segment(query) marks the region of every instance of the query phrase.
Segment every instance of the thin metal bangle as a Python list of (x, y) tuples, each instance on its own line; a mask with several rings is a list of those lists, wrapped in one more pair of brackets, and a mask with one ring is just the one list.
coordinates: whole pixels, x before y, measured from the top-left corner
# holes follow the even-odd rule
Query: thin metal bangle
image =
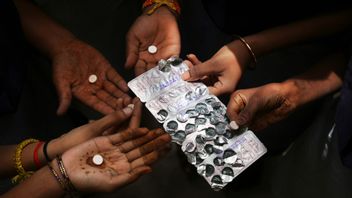
[(49, 162), (47, 165), (49, 168), (51, 172), (58, 182), (65, 192), (66, 190), (67, 192), (67, 189), (64, 183), (57, 173), (50, 164)]
[(66, 184), (69, 190), (69, 193), (74, 193), (78, 191), (76, 189), (70, 180), (66, 170), (63, 163), (62, 158), (59, 156), (57, 156), (57, 161), (59, 168), (60, 171), (64, 178)]
[(249, 44), (248, 44), (244, 38), (238, 35), (232, 35), (234, 36), (242, 42), (246, 47), (250, 53), (251, 56), (253, 60), (254, 64), (252, 64), (250, 65), (250, 69), (255, 69), (257, 63), (257, 59), (256, 56), (253, 51)]

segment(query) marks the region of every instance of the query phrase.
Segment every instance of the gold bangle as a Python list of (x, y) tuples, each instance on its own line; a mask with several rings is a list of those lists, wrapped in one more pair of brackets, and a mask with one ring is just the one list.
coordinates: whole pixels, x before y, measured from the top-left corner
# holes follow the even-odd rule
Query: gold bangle
[(180, 6), (176, 0), (146, 0), (143, 4), (142, 9), (146, 9), (148, 7), (153, 6), (149, 11), (148, 9), (147, 14), (150, 15), (154, 13), (157, 9), (164, 5), (167, 6), (167, 7), (178, 15), (180, 15), (181, 10)]
[(22, 164), (21, 157), (23, 149), (30, 144), (38, 142), (38, 140), (34, 139), (27, 139), (23, 141), (16, 147), (16, 149), (14, 159), (15, 166), (16, 172), (19, 174), (12, 178), (12, 183), (17, 184), (15, 183), (19, 183), (30, 177), (33, 173), (32, 171), (25, 171), (25, 170)]
[(256, 63), (257, 65), (257, 60), (256, 56), (253, 51), (249, 44), (248, 44), (244, 38), (238, 35), (232, 35), (234, 36), (242, 42), (248, 50), (253, 60), (253, 64), (250, 64), (250, 69), (255, 69)]

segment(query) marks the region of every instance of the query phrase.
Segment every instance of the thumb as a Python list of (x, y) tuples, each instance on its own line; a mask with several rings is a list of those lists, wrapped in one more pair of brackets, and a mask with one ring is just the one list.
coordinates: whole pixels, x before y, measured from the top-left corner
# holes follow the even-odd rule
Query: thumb
[(71, 90), (69, 83), (66, 81), (62, 81), (58, 83), (57, 84), (57, 92), (59, 99), (59, 106), (57, 110), (57, 115), (63, 115), (67, 110), (70, 105), (72, 97)]
[(126, 57), (125, 68), (132, 68), (137, 62), (139, 55), (138, 51), (139, 47), (139, 43), (138, 38), (132, 35), (128, 34), (127, 38), (126, 39)]
[(239, 113), (237, 121), (237, 124), (241, 126), (247, 126), (254, 120), (256, 113), (260, 110), (258, 109), (262, 106), (262, 102), (254, 96), (254, 97), (250, 99), (242, 111)]
[(201, 64), (195, 65), (189, 68), (190, 69), (182, 74), (182, 79), (186, 81), (195, 81), (201, 79), (205, 76), (218, 73), (217, 68), (212, 64), (208, 61), (205, 62)]
[(108, 129), (114, 126), (118, 126), (131, 117), (131, 116), (133, 112), (134, 106), (135, 105), (131, 104), (129, 105), (123, 109), (110, 114), (90, 124), (91, 129), (93, 132), (102, 133)]

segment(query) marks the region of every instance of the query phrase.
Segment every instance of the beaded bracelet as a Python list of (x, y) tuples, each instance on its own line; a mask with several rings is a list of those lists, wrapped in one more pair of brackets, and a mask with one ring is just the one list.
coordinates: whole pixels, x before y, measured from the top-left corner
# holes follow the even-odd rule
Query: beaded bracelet
[(154, 13), (157, 9), (164, 5), (166, 6), (173, 11), (179, 15), (180, 15), (181, 11), (181, 9), (179, 3), (175, 0), (146, 0), (143, 4), (142, 9), (144, 9), (150, 6), (154, 6), (149, 10), (148, 10), (147, 14), (150, 15)]
[(253, 64), (250, 64), (249, 68), (251, 69), (255, 69), (256, 68), (257, 60), (256, 56), (253, 51), (249, 44), (248, 44), (244, 38), (238, 35), (232, 35), (241, 41), (245, 46), (248, 50), (253, 60)]
[(30, 177), (33, 173), (32, 171), (25, 171), (25, 170), (22, 164), (21, 157), (23, 149), (30, 144), (38, 142), (38, 140), (34, 139), (27, 139), (23, 141), (16, 147), (16, 149), (14, 159), (15, 166), (16, 172), (19, 174), (17, 175), (11, 179), (13, 184), (19, 183)]

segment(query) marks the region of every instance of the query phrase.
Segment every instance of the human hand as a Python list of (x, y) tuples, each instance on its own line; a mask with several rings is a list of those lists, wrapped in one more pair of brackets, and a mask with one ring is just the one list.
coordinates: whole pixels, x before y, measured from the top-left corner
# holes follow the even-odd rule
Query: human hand
[(215, 95), (219, 95), (227, 93), (231, 93), (235, 88), (242, 75), (243, 71), (245, 67), (249, 62), (251, 57), (244, 45), (238, 41), (235, 41), (221, 48), (212, 58), (208, 60), (203, 63), (199, 61), (195, 55), (191, 54), (187, 56), (189, 60), (185, 63), (190, 67), (189, 71), (185, 72), (182, 76), (183, 80), (190, 81), (196, 81), (200, 80), (205, 81), (205, 84), (207, 84), (210, 92)]
[(299, 90), (292, 83), (288, 82), (282, 83), (271, 83), (260, 87), (248, 89), (238, 90), (232, 94), (227, 108), (227, 114), (230, 120), (235, 122), (240, 126), (248, 126), (251, 130), (259, 131), (285, 118), (299, 106), (300, 94)]
[[(134, 67), (136, 76), (140, 75), (149, 69), (155, 66), (160, 59), (166, 59), (172, 56), (179, 56), (181, 46), (180, 41), (180, 36), (176, 19), (172, 12), (164, 6), (159, 8), (151, 15), (144, 14), (137, 18), (127, 34), (126, 38), (127, 44), (126, 50), (127, 56), (125, 64), (126, 68), (130, 68)], [(155, 45), (158, 49), (155, 54), (150, 54), (148, 51), (148, 47), (151, 45)]]
[[(79, 145), (71, 149), (63, 154), (62, 159), (68, 175), (72, 183), (77, 190), (86, 192), (91, 191), (97, 191), (108, 192), (128, 184), (134, 181), (142, 175), (151, 172), (149, 165), (158, 159), (165, 151), (163, 147), (167, 145), (170, 141), (170, 136), (164, 133), (161, 129), (157, 129), (150, 131), (144, 128), (139, 128), (132, 130), (128, 130), (112, 135), (99, 137)], [(99, 166), (95, 165), (92, 161), (92, 157), (96, 154), (100, 154), (104, 159), (103, 164)]]
[[(128, 89), (127, 85), (123, 78), (121, 77), (104, 57), (101, 53), (89, 45), (77, 39), (74, 39), (69, 42), (63, 44), (59, 52), (53, 55), (53, 78), (58, 94), (60, 103), (57, 112), (60, 115), (64, 114), (67, 110), (71, 102), (72, 95), (88, 106), (104, 114), (108, 114), (113, 112), (117, 109), (121, 109), (122, 107), (130, 102), (130, 98), (126, 93)], [(95, 83), (91, 83), (87, 80), (91, 74), (97, 75), (97, 80)]]
[[(142, 103), (138, 99), (134, 99), (134, 104), (129, 105), (123, 109), (110, 114), (98, 120), (91, 122), (88, 124), (78, 127), (63, 135), (49, 142), (47, 148), (47, 152), (50, 158), (61, 154), (71, 148), (77, 145), (99, 136), (104, 135), (115, 133), (119, 131), (127, 129), (127, 128), (132, 129), (138, 128), (140, 125), (141, 116), (142, 108)], [(129, 122), (126, 121), (129, 119)]]

